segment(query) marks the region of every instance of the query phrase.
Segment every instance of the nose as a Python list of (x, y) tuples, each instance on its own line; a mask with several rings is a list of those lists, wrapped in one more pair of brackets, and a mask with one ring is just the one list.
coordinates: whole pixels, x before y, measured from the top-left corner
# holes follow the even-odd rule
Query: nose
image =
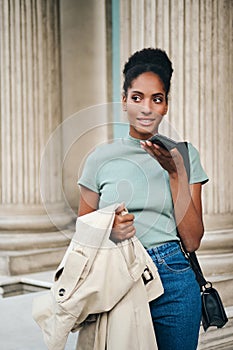
[(143, 115), (147, 116), (151, 114), (152, 112), (151, 104), (150, 100), (145, 99), (143, 102), (142, 107), (142, 111), (141, 111)]

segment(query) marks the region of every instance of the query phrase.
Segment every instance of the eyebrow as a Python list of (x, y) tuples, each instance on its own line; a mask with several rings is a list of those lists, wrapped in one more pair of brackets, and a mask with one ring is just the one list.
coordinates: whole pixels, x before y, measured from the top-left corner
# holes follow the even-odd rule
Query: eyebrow
[[(157, 93), (152, 94), (152, 96), (165, 96), (165, 93), (159, 92)], [(130, 93), (135, 93), (139, 94), (144, 95), (144, 93), (140, 91), (134, 90)]]

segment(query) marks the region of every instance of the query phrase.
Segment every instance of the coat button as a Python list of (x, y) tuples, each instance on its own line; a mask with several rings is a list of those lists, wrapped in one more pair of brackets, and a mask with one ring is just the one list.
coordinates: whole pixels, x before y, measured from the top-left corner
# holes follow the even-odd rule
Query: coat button
[(64, 296), (65, 292), (65, 289), (63, 288), (62, 287), (59, 291), (59, 296)]

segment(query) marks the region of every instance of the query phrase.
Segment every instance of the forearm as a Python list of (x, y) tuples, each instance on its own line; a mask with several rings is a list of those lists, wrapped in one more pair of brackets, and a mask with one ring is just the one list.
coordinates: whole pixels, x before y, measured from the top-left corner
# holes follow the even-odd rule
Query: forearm
[(193, 199), (188, 182), (187, 176), (186, 172), (182, 170), (180, 173), (174, 173), (169, 175), (170, 181), (170, 185), (174, 207), (174, 213), (177, 225), (177, 228), (181, 239), (186, 250), (191, 252), (198, 249), (204, 230), (202, 219), (201, 196), (201, 185), (196, 186), (194, 195), (194, 199)]

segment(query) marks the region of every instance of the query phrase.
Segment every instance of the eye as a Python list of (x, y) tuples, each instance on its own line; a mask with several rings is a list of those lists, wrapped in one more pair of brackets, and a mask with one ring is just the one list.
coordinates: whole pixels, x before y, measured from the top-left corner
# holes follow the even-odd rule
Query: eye
[(162, 103), (163, 101), (163, 97), (156, 97), (153, 99), (154, 103), (159, 104), (157, 103)]
[(141, 96), (137, 95), (134, 95), (130, 98), (135, 102), (140, 102), (141, 100)]

